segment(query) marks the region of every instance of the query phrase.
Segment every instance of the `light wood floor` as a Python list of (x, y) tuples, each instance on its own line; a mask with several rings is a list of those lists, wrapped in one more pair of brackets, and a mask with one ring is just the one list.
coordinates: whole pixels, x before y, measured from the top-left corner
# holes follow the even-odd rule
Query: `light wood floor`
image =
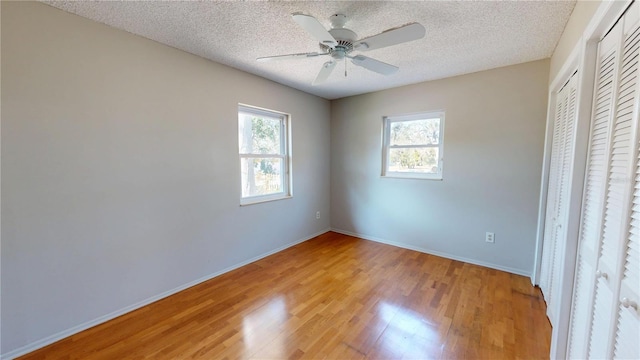
[(321, 236), (228, 273), (63, 340), (25, 356), (20, 359), (180, 359), (184, 358), (223, 359), (227, 358), (294, 359), (521, 359), (548, 358), (551, 327), (545, 316), (545, 305), (539, 290), (531, 286), (528, 278), (330, 232)]

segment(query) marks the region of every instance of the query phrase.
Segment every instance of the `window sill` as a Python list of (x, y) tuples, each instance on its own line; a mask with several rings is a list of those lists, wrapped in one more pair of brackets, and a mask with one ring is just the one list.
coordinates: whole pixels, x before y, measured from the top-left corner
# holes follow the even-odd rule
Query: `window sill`
[(294, 196), (290, 195), (282, 195), (278, 194), (277, 196), (272, 195), (262, 196), (258, 196), (249, 198), (245, 198), (240, 200), (240, 206), (246, 206), (258, 204), (275, 201), (282, 200), (290, 199)]
[(438, 174), (438, 175), (434, 174), (425, 176), (426, 175), (408, 174), (401, 174), (395, 173), (393, 174), (389, 174), (381, 175), (381, 178), (400, 179), (426, 180), (429, 180), (442, 181), (443, 179), (442, 175)]

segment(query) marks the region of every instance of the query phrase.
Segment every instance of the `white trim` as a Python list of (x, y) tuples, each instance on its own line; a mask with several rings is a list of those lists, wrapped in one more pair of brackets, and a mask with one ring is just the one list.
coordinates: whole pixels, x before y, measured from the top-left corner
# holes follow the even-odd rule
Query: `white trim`
[[(442, 180), (443, 176), (443, 150), (444, 136), (445, 114), (444, 109), (424, 112), (389, 116), (383, 116), (382, 141), (382, 165), (381, 178), (400, 178), (415, 179), (438, 180)], [(396, 122), (403, 122), (421, 120), (429, 120), (432, 119), (439, 119), (439, 135), (438, 144), (404, 145), (390, 145), (390, 131), (391, 123)], [(388, 171), (388, 164), (389, 154), (391, 149), (401, 149), (404, 148), (438, 148), (437, 173), (428, 173), (408, 171)]]
[(265, 195), (261, 195), (249, 197), (241, 199), (240, 206), (242, 207), (259, 204), (271, 202), (280, 200), (284, 200), (294, 198), (290, 195), (286, 195), (283, 191), (278, 193), (271, 194)]
[(409, 171), (405, 172), (388, 172), (380, 177), (384, 179), (386, 178), (395, 179), (408, 179), (429, 180), (435, 180), (442, 181), (443, 179), (441, 173), (428, 173), (412, 172)]
[(506, 272), (527, 277), (531, 277), (530, 273), (522, 270), (477, 260), (458, 256), (447, 253), (432, 250), (399, 242), (384, 239), (360, 233), (357, 233), (339, 229), (331, 228), (331, 231), (342, 234), (360, 238), (366, 240), (372, 241), (402, 248), (420, 252), (440, 257), (463, 262), (489, 268)]
[(36, 341), (4, 354), (0, 355), (0, 360), (12, 359), (26, 354), (85, 330), (108, 321), (125, 314), (189, 288), (251, 263), (321, 235), (330, 231), (330, 229), (326, 229), (272, 250), (231, 266), (159, 294), (121, 309), (73, 327)]
[(289, 116), (289, 114), (280, 111), (264, 108), (242, 103), (238, 103), (238, 112), (241, 113), (258, 115), (270, 119), (278, 120), (282, 120)]
[[(250, 205), (278, 200), (287, 199), (292, 197), (292, 173), (291, 169), (292, 165), (291, 146), (291, 133), (290, 128), (291, 118), (290, 114), (274, 110), (238, 103), (238, 133), (240, 130), (240, 115), (255, 115), (267, 119), (280, 121), (280, 153), (276, 154), (270, 154), (248, 153), (240, 152), (241, 148), (240, 139), (239, 144), (240, 184), (240, 206)], [(263, 158), (274, 158), (281, 159), (282, 164), (281, 167), (280, 181), (282, 182), (282, 191), (268, 194), (243, 196), (242, 181), (242, 165), (243, 159), (261, 159)]]
[(385, 116), (385, 118), (389, 120), (389, 122), (399, 122), (420, 120), (441, 119), (445, 114), (444, 110), (436, 110), (432, 111), (429, 111), (412, 113), (408, 114), (396, 115)]

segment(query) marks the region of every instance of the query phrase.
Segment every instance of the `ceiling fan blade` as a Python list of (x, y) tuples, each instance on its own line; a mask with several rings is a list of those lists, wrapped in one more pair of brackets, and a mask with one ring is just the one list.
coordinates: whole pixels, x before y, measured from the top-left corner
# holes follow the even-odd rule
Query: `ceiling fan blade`
[(398, 71), (399, 68), (395, 66), (373, 59), (362, 55), (358, 55), (353, 57), (352, 56), (352, 61), (355, 65), (360, 66), (372, 71), (385, 75), (390, 75)]
[(316, 78), (313, 82), (312, 84), (315, 85), (319, 84), (327, 80), (328, 76), (329, 77), (336, 65), (336, 62), (332, 61), (331, 61), (324, 63), (322, 68)]
[(297, 58), (302, 58), (315, 57), (324, 55), (328, 55), (328, 53), (320, 53), (314, 52), (316, 53), (301, 53), (291, 54), (281, 55), (262, 57), (257, 58), (256, 60), (262, 62), (274, 60), (288, 59)]
[(358, 50), (365, 51), (386, 47), (423, 38), (426, 32), (425, 28), (420, 23), (414, 23), (401, 27), (387, 30), (381, 33), (358, 41), (355, 46)]
[(317, 19), (311, 16), (299, 13), (295, 13), (291, 15), (295, 21), (309, 33), (321, 43), (333, 49), (337, 43), (335, 39), (325, 28)]

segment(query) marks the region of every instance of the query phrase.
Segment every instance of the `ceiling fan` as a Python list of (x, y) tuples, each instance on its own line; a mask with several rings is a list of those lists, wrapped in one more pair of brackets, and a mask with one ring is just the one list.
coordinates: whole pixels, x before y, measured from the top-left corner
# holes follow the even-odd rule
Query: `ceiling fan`
[(349, 59), (356, 65), (383, 75), (390, 75), (397, 71), (398, 67), (361, 55), (350, 55), (354, 51), (367, 51), (395, 45), (423, 38), (426, 32), (424, 27), (418, 22), (387, 30), (379, 34), (363, 39), (357, 40), (357, 34), (353, 31), (344, 27), (348, 17), (342, 14), (331, 15), (330, 20), (332, 28), (328, 31), (315, 17), (298, 13), (292, 14), (293, 19), (319, 42), (321, 52), (301, 53), (263, 57), (257, 58), (257, 61), (265, 61), (294, 58), (305, 58), (321, 56), (331, 56), (330, 60), (324, 63), (319, 73), (314, 81), (313, 85), (319, 84), (327, 80), (335, 67), (338, 61)]

